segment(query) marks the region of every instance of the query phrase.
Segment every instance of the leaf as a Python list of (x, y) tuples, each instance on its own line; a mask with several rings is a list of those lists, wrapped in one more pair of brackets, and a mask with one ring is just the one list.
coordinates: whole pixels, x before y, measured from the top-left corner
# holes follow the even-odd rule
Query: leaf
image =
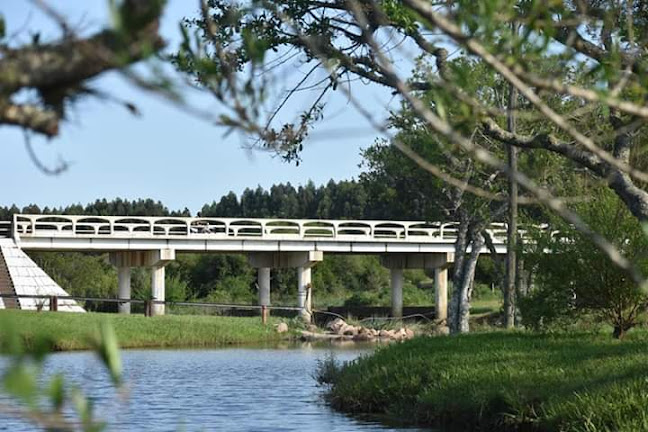
[(49, 392), (50, 400), (55, 411), (61, 411), (62, 408), (65, 401), (65, 383), (63, 375), (59, 373), (54, 376), (50, 383), (49, 388)]
[(118, 386), (121, 384), (122, 364), (116, 335), (112, 326), (107, 321), (102, 321), (99, 328), (99, 334), (97, 338), (89, 340), (97, 354), (108, 370), (114, 384)]
[(6, 22), (4, 16), (5, 15), (0, 14), (0, 39), (4, 38), (6, 34)]
[(102, 422), (97, 422), (93, 420), (94, 408), (92, 401), (85, 397), (79, 389), (75, 388), (72, 393), (72, 400), (79, 416), (83, 427), (82, 430), (86, 432), (96, 432), (104, 430), (106, 425)]
[(20, 399), (28, 403), (32, 403), (35, 401), (37, 394), (36, 371), (25, 364), (18, 364), (15, 366), (8, 370), (4, 377), (3, 382), (5, 391), (11, 395)]

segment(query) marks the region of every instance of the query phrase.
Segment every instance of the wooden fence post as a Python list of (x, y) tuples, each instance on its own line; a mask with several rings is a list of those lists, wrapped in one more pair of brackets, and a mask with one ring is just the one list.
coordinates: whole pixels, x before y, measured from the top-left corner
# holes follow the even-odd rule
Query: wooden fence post
[(56, 296), (51, 296), (49, 297), (50, 305), (50, 311), (54, 312), (58, 311), (58, 297)]
[(151, 300), (145, 300), (144, 303), (144, 315), (147, 317), (151, 317), (152, 315), (152, 304)]
[(265, 325), (267, 324), (268, 316), (268, 309), (266, 305), (262, 305), (261, 308), (261, 316), (263, 325)]

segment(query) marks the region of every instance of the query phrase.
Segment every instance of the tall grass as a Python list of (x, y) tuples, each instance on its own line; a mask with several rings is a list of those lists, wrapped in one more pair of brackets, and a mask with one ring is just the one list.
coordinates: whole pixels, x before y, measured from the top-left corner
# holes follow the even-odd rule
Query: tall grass
[(90, 337), (99, 327), (100, 322), (108, 321), (114, 329), (121, 348), (156, 347), (216, 347), (234, 344), (257, 343), (276, 341), (285, 336), (275, 333), (272, 318), (267, 326), (263, 326), (259, 317), (176, 316), (171, 315), (148, 318), (142, 316), (93, 313), (80, 314), (55, 312), (37, 312), (4, 310), (0, 312), (0, 339), (5, 338), (8, 331), (18, 332), (27, 345), (39, 335), (47, 337), (53, 341), (56, 350), (74, 350), (91, 348)]
[(345, 412), (386, 415), (397, 420), (451, 430), (505, 431), (510, 430), (565, 431), (648, 431), (648, 332), (630, 334), (627, 341), (620, 342), (603, 335), (583, 334), (544, 335), (496, 332), (444, 338), (421, 338), (388, 346), (348, 364), (335, 367), (323, 362), (324, 382), (330, 382), (327, 396), (334, 407)]

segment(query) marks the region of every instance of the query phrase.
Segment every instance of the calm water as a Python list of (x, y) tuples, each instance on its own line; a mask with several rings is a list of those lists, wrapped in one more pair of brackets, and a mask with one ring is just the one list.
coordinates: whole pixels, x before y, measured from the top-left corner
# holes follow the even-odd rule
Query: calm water
[[(349, 360), (368, 351), (355, 348), (314, 347), (304, 346), (288, 348), (240, 348), (209, 350), (133, 350), (123, 351), (124, 372), (128, 388), (128, 398), (120, 398), (113, 389), (105, 372), (92, 353), (59, 353), (52, 356), (45, 365), (48, 373), (59, 372), (80, 385), (96, 402), (99, 417), (107, 421), (111, 431), (187, 431), (213, 430), (234, 431), (376, 431), (400, 430), (350, 418), (332, 411), (321, 401), (321, 389), (317, 387), (312, 377), (318, 359), (324, 358), (328, 352), (333, 351), (339, 360)], [(0, 431), (31, 431), (34, 427), (15, 419), (0, 419)]]

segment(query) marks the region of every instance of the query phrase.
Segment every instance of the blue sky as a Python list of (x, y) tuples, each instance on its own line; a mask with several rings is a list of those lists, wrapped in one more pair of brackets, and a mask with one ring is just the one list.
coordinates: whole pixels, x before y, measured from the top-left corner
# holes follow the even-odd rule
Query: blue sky
[[(97, 79), (94, 85), (118, 97), (135, 101), (143, 115), (135, 118), (119, 105), (97, 101), (85, 101), (79, 104), (57, 138), (50, 141), (39, 137), (33, 137), (33, 145), (43, 162), (52, 166), (60, 157), (71, 164), (68, 170), (59, 176), (48, 176), (37, 169), (26, 152), (22, 130), (11, 127), (1, 127), (2, 159), (0, 205), (36, 203), (41, 206), (59, 206), (74, 203), (86, 203), (99, 198), (151, 198), (160, 200), (173, 209), (187, 207), (193, 212), (231, 190), (239, 194), (247, 187), (268, 187), (274, 183), (287, 182), (297, 185), (312, 180), (317, 184), (354, 177), (359, 173), (360, 148), (369, 146), (377, 135), (365, 119), (340, 94), (333, 97), (321, 123), (305, 147), (301, 165), (287, 164), (267, 153), (242, 149), (243, 139), (237, 135), (224, 136), (224, 130), (179, 110), (156, 97), (138, 90), (115, 74), (109, 74)], [(30, 31), (39, 30), (43, 40), (50, 40), (59, 34), (57, 27), (27, 1), (4, 1), (0, 9), (6, 20), (8, 35), (18, 31), (17, 40), (30, 41)], [(74, 24), (80, 24), (88, 30), (99, 28), (107, 22), (107, 0), (67, 0), (63, 2), (50, 2)], [(178, 39), (178, 22), (184, 16), (194, 16), (198, 2), (193, 0), (170, 0), (164, 16), (162, 34), (174, 47)], [(392, 99), (386, 91), (357, 83), (353, 93), (380, 118), (386, 115), (385, 105)], [(191, 104), (215, 113), (221, 109), (213, 99), (199, 95), (189, 97)], [(288, 107), (288, 112), (296, 113), (301, 106), (299, 100)]]

